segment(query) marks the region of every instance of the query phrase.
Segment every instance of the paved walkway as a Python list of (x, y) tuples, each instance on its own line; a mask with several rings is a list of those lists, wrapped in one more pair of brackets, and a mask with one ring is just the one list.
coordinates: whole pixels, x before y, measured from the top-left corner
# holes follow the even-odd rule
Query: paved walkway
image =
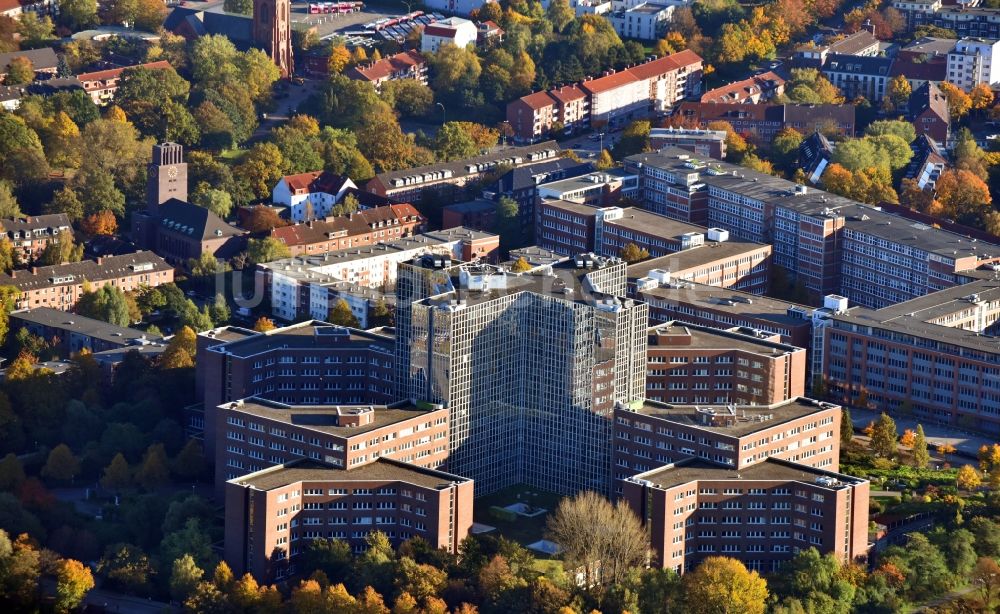
[[(945, 443), (953, 445), (961, 455), (975, 458), (980, 447), (984, 445), (991, 445), (999, 441), (983, 435), (970, 433), (956, 427), (921, 422), (929, 446), (932, 450), (938, 444)], [(881, 412), (852, 408), (850, 410), (853, 423), (856, 428), (861, 429), (879, 418)], [(910, 417), (893, 415), (894, 420), (900, 433), (907, 429), (916, 429), (919, 420)]]

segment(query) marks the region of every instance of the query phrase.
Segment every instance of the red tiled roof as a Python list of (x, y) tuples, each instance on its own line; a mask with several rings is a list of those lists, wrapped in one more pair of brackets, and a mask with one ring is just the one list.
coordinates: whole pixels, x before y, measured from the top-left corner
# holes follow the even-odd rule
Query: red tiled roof
[(412, 204), (404, 203), (377, 207), (359, 211), (351, 215), (332, 217), (321, 220), (276, 228), (271, 231), (271, 236), (290, 246), (303, 245), (322, 242), (329, 239), (331, 233), (345, 232), (347, 236), (355, 236), (364, 234), (370, 231), (374, 225), (395, 220), (413, 219), (424, 220)]
[(321, 192), (325, 193), (336, 194), (348, 179), (326, 171), (315, 171), (282, 177), (293, 193), (303, 190), (311, 192)]
[(633, 73), (628, 70), (625, 70), (587, 81), (582, 82), (580, 87), (592, 94), (596, 94), (606, 92), (640, 80)]
[(77, 79), (82, 82), (95, 81), (105, 81), (119, 76), (123, 71), (133, 68), (162, 69), (172, 68), (172, 66), (167, 60), (162, 60), (144, 64), (97, 71), (77, 75)]
[(377, 61), (366, 67), (355, 67), (348, 73), (351, 77), (375, 82), (388, 77), (395, 73), (401, 72), (413, 67), (425, 64), (426, 60), (420, 53), (414, 50), (409, 50)]
[(0, 12), (6, 12), (21, 7), (21, 2), (18, 0), (0, 0)]
[(537, 110), (548, 107), (553, 106), (555, 102), (548, 92), (540, 91), (521, 97), (519, 100), (533, 110)]
[(450, 38), (454, 38), (457, 34), (457, 28), (453, 27), (438, 25), (440, 24), (432, 23), (425, 26), (423, 32), (427, 35), (437, 36)]
[(734, 82), (707, 92), (701, 97), (700, 102), (742, 102), (745, 97), (761, 92), (775, 89), (784, 84), (785, 80), (773, 72), (769, 71), (740, 81)]
[(567, 103), (586, 98), (586, 94), (577, 85), (573, 85), (569, 86), (566, 86), (556, 89), (549, 90), (548, 94), (560, 102)]
[(701, 57), (689, 50), (686, 50), (653, 60), (627, 69), (627, 71), (633, 74), (639, 79), (648, 79), (662, 75), (689, 65), (699, 64), (703, 61)]

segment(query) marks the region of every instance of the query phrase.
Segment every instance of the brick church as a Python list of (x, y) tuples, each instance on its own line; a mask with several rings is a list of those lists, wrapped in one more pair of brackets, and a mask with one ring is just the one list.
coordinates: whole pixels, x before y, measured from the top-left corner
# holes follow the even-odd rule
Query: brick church
[(191, 40), (209, 34), (225, 35), (239, 47), (244, 48), (256, 47), (265, 51), (279, 68), (283, 77), (290, 77), (294, 72), (294, 65), (291, 40), (290, 0), (254, 0), (252, 16), (231, 13), (210, 11), (180, 6), (174, 8), (164, 22), (164, 29)]
[(132, 213), (131, 224), (132, 239), (139, 248), (153, 251), (175, 266), (185, 266), (190, 259), (198, 259), (203, 253), (210, 253), (218, 259), (229, 259), (245, 248), (246, 232), (229, 224), (210, 210), (187, 202), (188, 189), (187, 166), (183, 158), (183, 147), (175, 142), (153, 145), (152, 162), (148, 165), (146, 210)]

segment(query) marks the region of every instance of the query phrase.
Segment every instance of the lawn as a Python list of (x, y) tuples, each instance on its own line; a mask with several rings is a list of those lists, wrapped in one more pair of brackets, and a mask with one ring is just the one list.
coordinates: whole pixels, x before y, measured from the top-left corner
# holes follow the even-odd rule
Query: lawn
[[(476, 522), (496, 527), (496, 533), (526, 546), (534, 542), (544, 538), (546, 518), (556, 507), (561, 497), (556, 494), (525, 485), (517, 485), (476, 499), (474, 509), (474, 518)], [(489, 509), (494, 506), (503, 507), (518, 502), (526, 503), (534, 507), (540, 507), (549, 511), (545, 514), (530, 518), (519, 516), (510, 522), (493, 516)], [(535, 556), (544, 557), (541, 553), (534, 552)]]

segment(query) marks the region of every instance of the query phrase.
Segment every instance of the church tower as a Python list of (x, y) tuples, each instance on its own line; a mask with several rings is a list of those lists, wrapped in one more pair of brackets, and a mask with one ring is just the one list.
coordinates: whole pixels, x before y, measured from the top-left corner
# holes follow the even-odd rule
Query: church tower
[(187, 165), (183, 159), (183, 148), (180, 144), (168, 142), (161, 144), (154, 145), (152, 149), (152, 162), (148, 165), (147, 182), (147, 211), (154, 214), (161, 205), (172, 197), (185, 202), (188, 196), (188, 188)]
[(294, 72), (291, 42), (290, 0), (253, 0), (253, 16), (252, 31), (254, 44), (266, 51), (273, 61), (280, 69), (282, 77), (289, 78)]

